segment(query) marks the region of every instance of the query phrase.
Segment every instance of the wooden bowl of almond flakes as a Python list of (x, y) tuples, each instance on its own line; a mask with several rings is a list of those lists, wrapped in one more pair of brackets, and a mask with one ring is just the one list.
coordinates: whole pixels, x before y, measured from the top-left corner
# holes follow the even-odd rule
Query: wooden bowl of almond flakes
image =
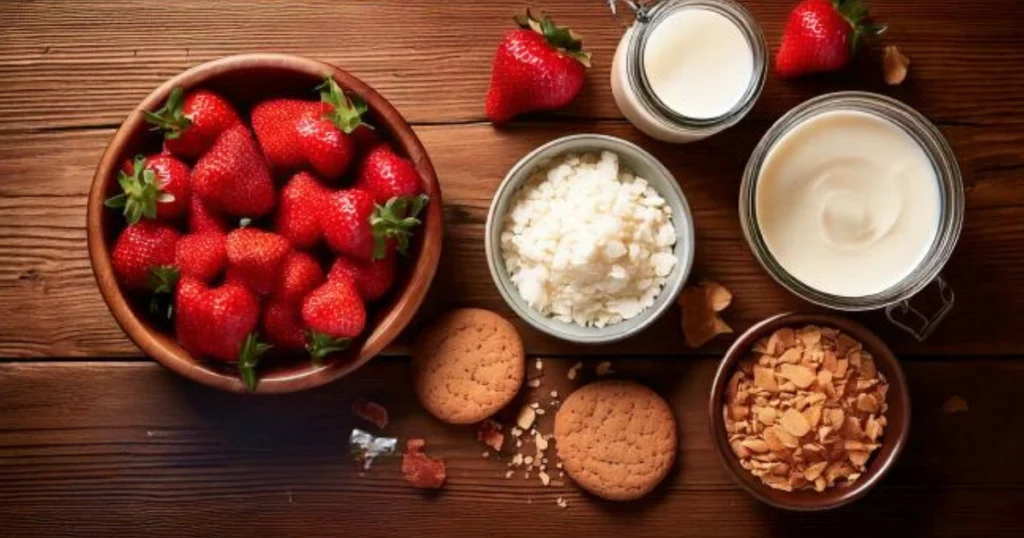
[(736, 482), (759, 500), (779, 508), (802, 511), (824, 510), (844, 505), (864, 496), (892, 466), (907, 441), (910, 419), (909, 395), (902, 369), (890, 349), (868, 329), (847, 319), (834, 315), (780, 314), (751, 327), (729, 348), (716, 373), (709, 403), (709, 419), (712, 438), (721, 461)]

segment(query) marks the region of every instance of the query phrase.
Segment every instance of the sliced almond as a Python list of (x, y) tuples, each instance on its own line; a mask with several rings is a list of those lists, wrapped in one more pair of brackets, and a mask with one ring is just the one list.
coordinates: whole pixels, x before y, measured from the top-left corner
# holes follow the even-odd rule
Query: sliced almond
[(518, 427), (523, 430), (528, 430), (534, 423), (536, 416), (536, 411), (528, 405), (523, 407), (520, 411), (516, 422)]
[(803, 411), (804, 416), (812, 429), (816, 429), (821, 421), (823, 406), (819, 405), (814, 405)]
[(868, 413), (876, 413), (879, 409), (879, 402), (875, 400), (874, 396), (870, 394), (866, 394), (862, 393), (857, 396), (856, 404), (856, 408), (861, 411)]
[[(802, 365), (796, 364), (782, 364), (780, 367), (780, 374), (791, 381), (799, 388), (804, 389), (808, 388), (816, 379), (815, 374), (808, 368)], [(787, 351), (786, 354), (797, 350), (794, 348)], [(784, 362), (785, 357), (782, 358)]]
[(806, 480), (811, 481), (817, 480), (821, 476), (825, 469), (828, 465), (828, 461), (823, 461), (811, 465), (806, 468), (803, 475)]
[(703, 280), (700, 284), (704, 289), (707, 297), (707, 301), (711, 308), (715, 312), (721, 312), (727, 308), (731, 303), (733, 296), (731, 292), (718, 282), (710, 280)]
[(961, 397), (957, 395), (954, 395), (943, 404), (942, 409), (944, 413), (950, 414), (958, 412), (966, 412), (969, 408), (967, 402)]
[(741, 440), (735, 440), (730, 443), (730, 446), (735, 454), (741, 459), (745, 459), (750, 457), (751, 453), (749, 449), (744, 446)]
[(773, 425), (778, 415), (777, 411), (771, 407), (762, 407), (758, 406), (752, 408), (757, 417), (758, 421), (767, 426)]
[(846, 358), (837, 360), (836, 368), (833, 372), (835, 375), (835, 377), (841, 378), (845, 377), (848, 369), (849, 362)]
[(782, 363), (796, 364), (800, 362), (802, 358), (803, 351), (800, 348), (794, 347), (786, 350), (779, 358), (779, 362)]
[(862, 353), (862, 358), (860, 368), (860, 378), (869, 380), (877, 378), (877, 371), (875, 363), (873, 359), (865, 353)]
[(865, 435), (873, 442), (878, 440), (882, 433), (883, 428), (880, 422), (873, 416), (870, 416), (865, 423), (864, 430)]
[(773, 369), (760, 366), (754, 366), (754, 385), (756, 386), (773, 392), (778, 391), (778, 386), (775, 377)]
[(798, 438), (808, 433), (810, 426), (806, 418), (798, 411), (791, 409), (785, 412), (780, 419), (780, 424), (785, 431)]
[(769, 446), (767, 442), (761, 439), (749, 438), (741, 442), (742, 446), (755, 453), (761, 454), (769, 451)]
[(865, 466), (870, 454), (868, 451), (863, 451), (853, 450), (848, 452), (848, 456), (850, 461), (855, 467), (862, 470)]
[(884, 81), (889, 85), (900, 85), (906, 78), (910, 63), (910, 59), (899, 51), (896, 46), (885, 46), (883, 60)]

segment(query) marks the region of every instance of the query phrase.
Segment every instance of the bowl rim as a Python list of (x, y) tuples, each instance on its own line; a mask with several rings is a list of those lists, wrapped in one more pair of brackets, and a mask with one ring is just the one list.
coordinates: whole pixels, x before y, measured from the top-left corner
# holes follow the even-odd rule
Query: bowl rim
[[(485, 225), (485, 252), (489, 270), (495, 285), (506, 304), (523, 320), (537, 330), (565, 341), (583, 344), (604, 344), (617, 342), (631, 337), (645, 330), (671, 308), (688, 278), (694, 262), (696, 236), (691, 209), (678, 181), (663, 163), (639, 145), (618, 137), (596, 133), (579, 133), (556, 138), (537, 147), (518, 160), (510, 169), (493, 195)], [(559, 322), (544, 316), (520, 302), (518, 291), (505, 285), (500, 275), (508, 276), (499, 248), (495, 248), (493, 237), (501, 232), (494, 228), (502, 221), (497, 214), (499, 205), (505, 202), (529, 176), (523, 175), (518, 182), (515, 178), (525, 169), (534, 168), (540, 164), (540, 156), (547, 151), (581, 140), (628, 149), (650, 164), (669, 183), (669, 192), (658, 192), (664, 199), (674, 198), (680, 205), (688, 240), (677, 260), (677, 267), (673, 270), (683, 272), (677, 283), (667, 283), (655, 300), (655, 304), (640, 313), (642, 319), (634, 326), (627, 330), (614, 330), (619, 324), (605, 326), (592, 335), (577, 336), (562, 330)]]
[[(381, 352), (410, 321), (423, 302), (437, 270), (442, 242), (442, 194), (435, 170), (423, 145), (411, 127), (390, 102), (358, 78), (331, 64), (297, 55), (274, 53), (250, 53), (226, 56), (194, 66), (166, 80), (139, 102), (120, 125), (105, 149), (94, 174), (87, 202), (87, 243), (92, 270), (101, 294), (115, 320), (128, 337), (147, 355), (168, 368), (189, 379), (224, 391), (249, 394), (289, 393), (312, 388), (332, 382), (356, 370)], [(389, 132), (415, 165), (431, 198), (423, 217), (422, 244), (405, 288), (395, 299), (391, 310), (366, 334), (363, 347), (350, 360), (326, 361), (321, 365), (261, 378), (255, 391), (248, 391), (240, 379), (207, 367), (202, 360), (196, 360), (170, 336), (152, 327), (149, 322), (136, 316), (114, 278), (103, 220), (106, 189), (119, 165), (118, 159), (123, 147), (137, 130), (146, 127), (142, 111), (153, 110), (165, 101), (172, 88), (179, 86), (188, 89), (202, 86), (212, 79), (232, 71), (258, 68), (280, 69), (319, 78), (329, 73), (343, 88), (354, 91), (372, 106), (372, 110), (390, 124)], [(379, 333), (384, 336), (392, 330), (390, 337), (372, 338)]]
[[(736, 484), (762, 502), (780, 509), (806, 512), (833, 509), (853, 502), (863, 497), (884, 478), (895, 463), (908, 441), (911, 418), (910, 394), (904, 373), (898, 359), (888, 346), (873, 332), (859, 323), (835, 314), (824, 314), (784, 312), (760, 321), (741, 334), (729, 348), (717, 366), (708, 400), (708, 425), (713, 445), (721, 463)], [(888, 428), (882, 444), (892, 443), (892, 449), (879, 463), (878, 467), (868, 471), (831, 502), (811, 502), (789, 499), (788, 492), (771, 489), (741, 466), (729, 446), (722, 410), (725, 388), (737, 362), (746, 355), (757, 340), (782, 327), (810, 324), (834, 327), (850, 335), (861, 343), (885, 369), (890, 386), (896, 386), (898, 390), (889, 390), (889, 407), (899, 406), (904, 418), (898, 430)], [(897, 402), (891, 398), (894, 394), (900, 395)]]

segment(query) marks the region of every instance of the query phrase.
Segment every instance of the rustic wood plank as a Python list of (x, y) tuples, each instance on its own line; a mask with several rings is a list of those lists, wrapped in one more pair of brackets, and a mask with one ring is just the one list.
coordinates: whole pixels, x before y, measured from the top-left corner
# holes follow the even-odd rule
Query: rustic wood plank
[[(483, 458), (472, 427), (446, 426), (425, 415), (409, 393), (409, 369), (404, 359), (379, 359), (339, 383), (302, 394), (257, 398), (215, 392), (182, 379), (151, 363), (0, 363), (0, 520), (7, 536), (118, 534), (117, 529), (132, 528), (135, 536), (175, 536), (202, 528), (219, 536), (294, 534), (371, 536), (384, 535), (521, 536), (523, 532), (541, 535), (761, 536), (834, 535), (873, 533), (918, 534), (925, 528), (934, 536), (1007, 536), (1020, 532), (1011, 511), (1024, 501), (1024, 466), (1018, 456), (1021, 431), (1006, 427), (1008, 419), (1024, 412), (1022, 401), (1004, 398), (1024, 381), (1024, 363), (1018, 360), (916, 361), (905, 365), (913, 401), (912, 438), (896, 469), (875, 492), (853, 506), (824, 514), (788, 514), (761, 505), (732, 484), (713, 453), (706, 423), (706, 400), (716, 360), (624, 359), (612, 362), (615, 372), (650, 384), (668, 399), (680, 423), (681, 455), (667, 483), (640, 502), (616, 504), (593, 499), (570, 485), (543, 487), (535, 477), (504, 479), (506, 465), (494, 457)], [(402, 438), (423, 436), (430, 452), (447, 460), (450, 482), (439, 495), (422, 495), (403, 484), (396, 460), (381, 460), (363, 475), (347, 455), (347, 436), (352, 426), (363, 427), (348, 411), (351, 400), (366, 395), (389, 406), (393, 422), (384, 432)], [(576, 359), (546, 359), (540, 387), (522, 395), (503, 416), (529, 401), (547, 402), (553, 389), (563, 396), (594, 377), (595, 359), (587, 360), (579, 378), (570, 382), (564, 374)], [(968, 401), (969, 411), (947, 415), (940, 407), (955, 394)], [(540, 430), (550, 432), (552, 414), (541, 417)], [(560, 495), (570, 502), (565, 512), (554, 505)]]
[[(329, 61), (355, 73), (388, 97), (413, 123), (481, 120), (491, 58), (500, 39), (512, 26), (510, 17), (525, 7), (521, 0), (489, 0), (485, 2), (370, 2), (322, 0), (305, 2), (265, 2), (185, 0), (155, 3), (140, 1), (78, 1), (71, 3), (54, 1), (0, 2), (0, 130), (37, 129), (116, 125), (139, 100), (162, 81), (191, 66), (231, 53), (262, 51), (295, 53)], [(899, 45), (913, 60), (909, 83), (893, 91), (881, 84), (878, 52), (847, 73), (788, 83), (770, 75), (763, 97), (751, 116), (770, 120), (811, 95), (842, 89), (866, 89), (893, 93), (937, 120), (964, 123), (1017, 123), (1024, 104), (1024, 32), (1024, 12), (1014, 0), (990, 0), (969, 6), (955, 0), (911, 0), (899, 2), (874, 2), (875, 17), (891, 24), (885, 42)], [(538, 6), (582, 33), (596, 60), (581, 98), (561, 116), (619, 118), (608, 87), (608, 69), (621, 32), (602, 1), (547, 0)], [(760, 22), (772, 51), (777, 48), (784, 19), (794, 2), (787, 0), (745, 1)]]
[[(623, 122), (601, 121), (557, 125), (529, 123), (498, 131), (486, 124), (417, 127), (440, 176), (446, 205), (446, 240), (435, 291), (420, 318), (452, 306), (471, 305), (494, 309), (513, 317), (496, 292), (484, 261), (484, 222), (492, 194), (504, 174), (520, 156), (549, 139), (575, 132), (600, 132), (627, 138), (646, 146), (677, 175), (694, 211), (698, 237), (696, 275), (719, 278), (736, 293), (736, 300), (726, 317), (738, 330), (782, 310), (811, 308), (776, 285), (753, 259), (743, 239), (736, 215), (738, 185), (746, 157), (768, 125), (755, 120), (701, 143), (680, 147), (651, 142)], [(0, 357), (139, 355), (111, 318), (94, 285), (85, 247), (84, 205), (93, 170), (111, 134), (110, 129), (66, 132), (0, 134), (0, 291)], [(968, 212), (964, 234), (946, 274), (958, 293), (955, 311), (930, 342), (922, 346), (889, 328), (881, 314), (858, 316), (885, 336), (899, 352), (909, 354), (1014, 354), (1024, 352), (1018, 332), (1024, 325), (1024, 313), (1016, 305), (1024, 304), (1024, 254), (1019, 247), (1024, 237), (1024, 222), (1019, 204), (1024, 198), (1024, 185), (1014, 178), (1024, 166), (1024, 124), (991, 128), (969, 125), (950, 125), (943, 128), (961, 162), (967, 184)], [(518, 324), (531, 352), (546, 354), (612, 353), (661, 354), (686, 352), (679, 337), (677, 313), (673, 312), (640, 339), (598, 348), (580, 348), (544, 336), (522, 323)], [(723, 350), (727, 338), (708, 349)], [(59, 157), (52, 156), (54, 147), (62, 148)], [(401, 344), (390, 352), (405, 351)]]

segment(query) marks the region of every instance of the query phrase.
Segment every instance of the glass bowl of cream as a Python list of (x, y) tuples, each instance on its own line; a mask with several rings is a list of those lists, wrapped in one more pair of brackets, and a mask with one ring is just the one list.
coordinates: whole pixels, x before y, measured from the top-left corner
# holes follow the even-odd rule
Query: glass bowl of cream
[[(807, 301), (833, 309), (855, 311), (885, 308), (890, 320), (920, 339), (925, 339), (953, 305), (952, 291), (939, 274), (951, 255), (961, 231), (964, 211), (964, 192), (960, 172), (951, 148), (936, 127), (911, 107), (883, 95), (861, 92), (840, 92), (820, 96), (795, 107), (773, 125), (759, 143), (748, 162), (741, 186), (739, 209), (744, 234), (756, 258), (777, 282)], [(934, 313), (920, 313), (910, 303), (910, 299), (933, 282), (938, 286), (942, 304)]]
[(635, 11), (636, 19), (623, 35), (616, 50), (611, 70), (611, 87), (616, 104), (624, 116), (636, 127), (651, 137), (668, 142), (681, 143), (699, 140), (728, 128), (742, 119), (754, 105), (763, 87), (767, 65), (767, 50), (761, 30), (750, 13), (740, 5), (730, 0), (659, 0), (641, 6), (634, 2), (626, 2)]

